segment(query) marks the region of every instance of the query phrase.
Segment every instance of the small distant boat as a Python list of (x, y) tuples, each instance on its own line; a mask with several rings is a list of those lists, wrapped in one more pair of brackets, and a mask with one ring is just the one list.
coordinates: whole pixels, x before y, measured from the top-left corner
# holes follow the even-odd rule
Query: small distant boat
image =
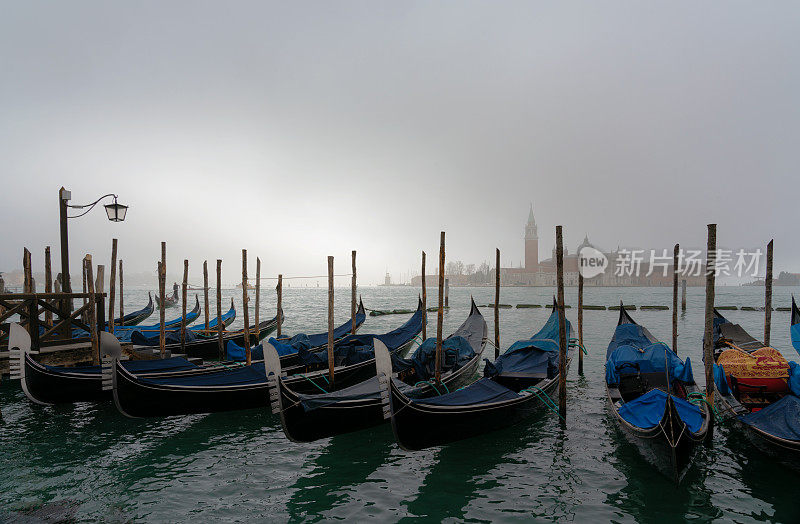
[[(165, 308), (175, 307), (180, 303), (179, 294), (178, 296), (179, 288), (176, 283), (173, 287), (173, 292), (172, 296), (165, 296), (164, 305)], [(155, 298), (156, 306), (160, 309), (162, 308), (159, 293), (155, 293)]]
[[(394, 435), (401, 448), (408, 450), (418, 450), (464, 439), (513, 425), (548, 407), (550, 394), (558, 387), (559, 331), (558, 310), (554, 307), (545, 325), (529, 339), (516, 342), (492, 364), (487, 360), (483, 378), (461, 389), (438, 396), (423, 398), (410, 398), (396, 380), (386, 381), (391, 393), (391, 418)], [(571, 324), (567, 321), (567, 341), (571, 335)], [(569, 369), (570, 357), (568, 353), (567, 370)]]
[[(714, 366), (715, 404), (719, 412), (731, 418), (735, 427), (744, 434), (754, 447), (793, 469), (800, 470), (800, 367), (796, 362), (786, 360), (778, 350), (765, 345), (748, 334), (740, 325), (731, 323), (715, 309), (713, 338), (715, 362)], [(800, 351), (800, 314), (793, 298), (790, 326), (790, 333), (794, 347)]]
[(621, 305), (618, 324), (607, 351), (606, 373), (607, 405), (617, 425), (625, 436), (656, 469), (679, 484), (687, 471), (696, 449), (706, 438), (713, 423), (703, 395), (694, 381), (689, 357), (684, 363), (665, 343), (658, 341), (645, 327), (638, 325)]

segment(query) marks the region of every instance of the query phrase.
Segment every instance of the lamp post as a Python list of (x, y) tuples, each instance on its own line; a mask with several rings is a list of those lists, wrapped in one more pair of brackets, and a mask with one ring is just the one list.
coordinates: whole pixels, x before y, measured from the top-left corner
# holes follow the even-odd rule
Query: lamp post
[[(90, 211), (102, 200), (108, 197), (113, 197), (114, 202), (104, 206), (109, 220), (113, 222), (120, 222), (125, 220), (128, 207), (117, 203), (117, 195), (113, 194), (106, 194), (89, 204), (85, 205), (71, 205), (67, 203), (71, 200), (71, 192), (62, 187), (59, 189), (59, 201), (60, 223), (62, 279), (62, 291), (65, 293), (72, 293), (69, 269), (68, 238), (68, 219), (78, 218), (86, 214)], [(68, 216), (67, 212), (68, 208), (77, 209), (85, 209), (85, 211), (75, 216)], [(69, 309), (71, 310), (71, 304), (68, 304)]]

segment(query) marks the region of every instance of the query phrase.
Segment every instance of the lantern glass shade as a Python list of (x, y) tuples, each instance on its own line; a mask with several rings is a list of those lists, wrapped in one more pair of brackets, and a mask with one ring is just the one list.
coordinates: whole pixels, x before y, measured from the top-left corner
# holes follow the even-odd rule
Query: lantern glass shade
[(123, 205), (119, 204), (116, 201), (112, 204), (106, 205), (104, 206), (107, 213), (108, 219), (113, 222), (119, 222), (124, 221), (127, 212), (128, 206)]

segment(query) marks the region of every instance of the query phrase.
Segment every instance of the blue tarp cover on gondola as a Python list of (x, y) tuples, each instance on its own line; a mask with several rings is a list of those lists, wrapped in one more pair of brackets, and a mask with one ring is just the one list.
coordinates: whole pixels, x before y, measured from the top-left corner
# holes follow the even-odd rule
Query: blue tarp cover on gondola
[(799, 354), (800, 352), (800, 324), (795, 324), (790, 326), (790, 330), (791, 340), (793, 346)]
[(266, 383), (266, 379), (263, 361), (249, 366), (243, 366), (233, 369), (211, 373), (188, 376), (180, 376), (140, 378), (141, 382), (162, 385), (189, 386), (235, 386)]
[(739, 417), (742, 422), (773, 436), (789, 440), (800, 441), (800, 398), (794, 395), (786, 395), (781, 399), (756, 412)]
[[(177, 371), (197, 368), (198, 366), (181, 357), (172, 357), (163, 359), (135, 360), (122, 361), (122, 366), (129, 371), (136, 374), (141, 373), (149, 373), (169, 371)], [(63, 372), (97, 374), (101, 374), (101, 366), (85, 366), (73, 367), (51, 366), (44, 366), (53, 371)]]
[[(149, 335), (145, 335), (137, 330), (132, 332), (129, 341), (135, 345), (144, 346), (156, 346), (160, 344), (160, 334)], [(165, 344), (179, 344), (181, 341), (181, 335), (180, 330), (172, 330), (168, 331), (165, 331)], [(185, 339), (186, 343), (192, 342), (199, 336), (192, 331), (187, 329), (185, 332)]]
[[(414, 369), (418, 380), (423, 381), (431, 379), (435, 373), (436, 347), (436, 338), (429, 338), (423, 342), (408, 360), (393, 356), (393, 370), (399, 372)], [(442, 372), (457, 370), (472, 359), (475, 355), (475, 351), (465, 338), (458, 336), (452, 336), (442, 341)]]
[[(236, 312), (234, 307), (231, 307), (226, 313), (222, 315), (223, 325), (226, 325), (235, 320), (236, 316)], [(202, 333), (205, 329), (205, 321), (197, 325), (187, 328), (193, 331), (198, 333)], [(219, 317), (215, 317), (209, 321), (209, 330), (215, 330), (219, 323)]]
[(442, 395), (437, 397), (413, 400), (413, 402), (429, 405), (444, 406), (459, 406), (497, 402), (514, 399), (520, 397), (517, 393), (489, 378), (482, 378), (466, 388)]
[[(155, 335), (158, 339), (160, 327), (160, 324), (145, 326), (123, 326), (115, 328), (115, 335), (120, 341), (129, 342), (134, 331), (138, 331), (140, 335), (147, 337)], [(165, 331), (172, 331), (176, 329), (180, 330), (181, 316), (165, 323)], [(195, 321), (199, 315), (199, 310), (197, 311), (187, 312), (186, 321), (187, 325)]]
[(516, 342), (502, 355), (493, 363), (486, 359), (486, 364), (484, 370), (484, 376), (491, 377), (504, 373), (546, 373), (549, 379), (553, 377), (558, 373), (559, 346), (555, 340), (524, 340)]
[(730, 395), (730, 390), (726, 378), (725, 372), (723, 366), (719, 365), (715, 363), (713, 366), (713, 374), (714, 382), (717, 388), (722, 395)]
[[(640, 372), (645, 373), (661, 372), (665, 371), (668, 364), (670, 380), (680, 380), (687, 383), (694, 383), (690, 360), (687, 356), (685, 363), (665, 344), (658, 342), (641, 347), (628, 345), (620, 345), (610, 353), (606, 366), (606, 380), (608, 384), (619, 384), (619, 374)], [(623, 324), (617, 328), (617, 332), (629, 326), (640, 327), (632, 324)]]
[[(632, 425), (644, 429), (651, 429), (660, 423), (665, 413), (667, 394), (659, 389), (653, 389), (643, 395), (622, 405), (618, 410), (621, 417)], [(693, 433), (699, 431), (703, 424), (702, 413), (698, 407), (683, 399), (673, 396), (672, 398), (678, 414), (689, 430)]]

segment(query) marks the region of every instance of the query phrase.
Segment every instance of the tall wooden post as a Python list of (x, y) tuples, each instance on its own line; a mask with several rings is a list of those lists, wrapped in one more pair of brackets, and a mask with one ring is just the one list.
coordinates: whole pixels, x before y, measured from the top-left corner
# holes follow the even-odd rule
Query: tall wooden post
[(714, 392), (713, 369), (714, 360), (713, 351), (713, 325), (715, 293), (716, 249), (716, 224), (708, 224), (708, 231), (706, 265), (706, 288), (705, 311), (705, 324), (703, 350), (705, 368), (706, 390), (707, 401), (709, 405), (714, 405)]
[(579, 345), (578, 352), (578, 371), (579, 375), (583, 375), (583, 363), (584, 359), (583, 350), (583, 300), (584, 280), (583, 276), (579, 271), (578, 280), (578, 305), (577, 318), (578, 340)]
[(682, 279), (681, 282), (682, 291), (681, 292), (682, 296), (681, 301), (681, 307), (682, 311), (686, 311), (687, 281), (686, 279)]
[(124, 317), (124, 298), (123, 275), (123, 262), (121, 259), (119, 262), (119, 313), (120, 322), (124, 323), (123, 319)]
[(357, 330), (357, 323), (356, 319), (357, 303), (356, 297), (357, 293), (357, 283), (356, 260), (356, 250), (353, 250), (351, 254), (352, 260), (352, 271), (351, 294), (351, 333), (355, 334)]
[(281, 330), (283, 317), (282, 314), (282, 274), (278, 274), (278, 281), (276, 290), (277, 292), (277, 327), (276, 334), (277, 338), (281, 338)]
[(182, 286), (182, 307), (181, 330), (180, 336), (181, 346), (181, 353), (185, 353), (186, 333), (187, 294), (188, 282), (188, 260), (184, 259), (184, 268)]
[(208, 272), (207, 261), (203, 261), (204, 303), (204, 331), (206, 336), (210, 336), (209, 329), (210, 318), (209, 303), (209, 291)]
[(161, 242), (161, 261), (159, 265), (159, 286), (160, 310), (159, 323), (160, 327), (159, 334), (159, 345), (161, 358), (165, 358), (166, 349), (165, 346), (165, 305), (166, 283), (166, 242)]
[(495, 344), (495, 359), (499, 358), (500, 350), (500, 337), (499, 314), (500, 292), (500, 252), (499, 248), (496, 248), (496, 267), (495, 290), (494, 318)]
[(327, 343), (328, 354), (329, 376), (331, 387), (334, 382), (334, 339), (333, 335), (334, 325), (334, 316), (333, 312), (334, 304), (334, 256), (328, 256), (328, 339)]
[(423, 320), (422, 325), (422, 341), (426, 340), (427, 336), (427, 299), (426, 276), (426, 254), (423, 250), (422, 253), (421, 280), (422, 294)]
[(679, 248), (680, 250), (679, 244), (675, 244), (673, 256), (673, 292), (672, 315), (672, 349), (677, 355), (677, 342), (678, 334), (677, 330), (678, 322), (678, 280)]
[(35, 293), (32, 274), (31, 261), (31, 255), (30, 251), (26, 248), (24, 248), (23, 253), (23, 268), (24, 276), (23, 293)]
[(562, 226), (556, 226), (557, 286), (557, 301), (559, 326), (559, 413), (563, 422), (566, 418), (566, 400), (567, 392), (566, 388), (567, 370), (566, 366), (567, 354), (567, 346), (566, 323), (564, 302), (563, 249)]
[(246, 365), (251, 365), (250, 335), (249, 326), (249, 300), (248, 289), (247, 266), (247, 249), (242, 249), (242, 279), (243, 301), (243, 315), (244, 319), (243, 338), (246, 356)]
[(765, 282), (765, 316), (764, 339), (765, 347), (770, 345), (772, 303), (773, 273), (773, 240), (770, 240), (767, 246), (767, 254)]
[[(82, 286), (83, 292), (85, 295), (88, 291), (87, 284), (86, 265), (82, 263)], [(88, 314), (85, 309), (81, 316), (82, 320), (86, 323), (88, 323)], [(86, 306), (88, 303), (88, 298), (84, 297), (82, 300), (83, 306)]]
[(109, 303), (109, 313), (108, 320), (109, 330), (113, 335), (115, 331), (115, 321), (114, 312), (115, 305), (116, 279), (117, 253), (118, 241), (115, 237), (112, 241), (112, 257), (110, 269)]
[(223, 334), (224, 324), (221, 320), (222, 314), (221, 278), (222, 260), (217, 258), (216, 265), (216, 283), (217, 317), (218, 321), (217, 323), (218, 347), (219, 356), (220, 360), (225, 360), (225, 350), (223, 340)]
[(445, 308), (449, 308), (449, 278), (445, 278), (445, 289), (444, 302), (444, 306)]
[(96, 302), (95, 291), (92, 267), (92, 257), (88, 253), (84, 259), (85, 273), (87, 277), (87, 282), (89, 310), (89, 316), (90, 320), (88, 324), (90, 328), (90, 332), (92, 348), (92, 357), (94, 365), (100, 365), (99, 342), (96, 318)]
[[(51, 261), (50, 246), (45, 247), (45, 293), (52, 293), (53, 285), (52, 276)], [(49, 310), (45, 310), (45, 323), (49, 329), (53, 324), (53, 313)], [(50, 300), (48, 303), (52, 303)]]
[[(67, 203), (70, 197), (70, 192), (61, 187), (59, 191), (60, 240), (61, 275), (62, 273), (61, 291), (64, 293), (72, 293), (70, 272), (69, 272), (68, 232)], [(64, 299), (62, 302), (62, 318), (66, 319), (69, 317), (73, 309), (72, 299)], [(67, 338), (71, 337), (71, 324), (65, 321), (62, 331), (62, 337)]]
[(260, 300), (261, 276), (260, 278), (261, 270), (261, 265), (260, 258), (257, 256), (256, 271), (255, 298), (255, 305), (254, 320), (256, 339), (257, 341), (260, 340), (260, 329), (259, 325), (260, 319)]
[(440, 240), (439, 265), (439, 291), (438, 300), (437, 323), (437, 334), (435, 360), (435, 380), (438, 385), (441, 381), (441, 374), (442, 358), (441, 354), (442, 350), (442, 332), (443, 322), (445, 287), (444, 269), (445, 265), (445, 232), (442, 230)]

